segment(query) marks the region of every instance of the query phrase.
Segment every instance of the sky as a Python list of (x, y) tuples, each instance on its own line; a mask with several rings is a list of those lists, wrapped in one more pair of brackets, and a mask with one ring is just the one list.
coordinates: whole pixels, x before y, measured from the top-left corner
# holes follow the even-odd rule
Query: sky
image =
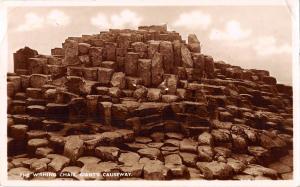
[(145, 7), (141, 6), (128, 7), (124, 6), (106, 6), (90, 7), (86, 6), (84, 7), (10, 7), (8, 10), (8, 47), (9, 63), (8, 67), (9, 71), (13, 71), (13, 59), (12, 54), (19, 49), (28, 46), (36, 50), (41, 54), (50, 54), (51, 48), (60, 47), (65, 39), (70, 36), (80, 36), (83, 34), (95, 34), (110, 28), (130, 28), (137, 29), (139, 25), (168, 24), (168, 30), (174, 30), (180, 33), (185, 40), (190, 33), (196, 34), (201, 44), (201, 51), (203, 54), (210, 55), (216, 60), (221, 60), (227, 63), (240, 66), (247, 69), (261, 69), (268, 70), (272, 76), (277, 77), (277, 82), (292, 85), (292, 22), (289, 10), (286, 6), (168, 6), (149, 6)]

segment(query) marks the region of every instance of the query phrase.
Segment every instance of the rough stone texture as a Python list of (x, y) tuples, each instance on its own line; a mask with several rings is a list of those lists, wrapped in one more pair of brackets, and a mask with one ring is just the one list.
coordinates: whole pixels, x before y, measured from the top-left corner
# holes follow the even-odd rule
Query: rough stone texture
[(118, 159), (119, 153), (119, 149), (115, 147), (106, 147), (100, 146), (102, 147), (97, 147), (95, 151), (95, 154), (100, 158), (103, 160), (108, 161), (116, 161)]
[(142, 83), (146, 86), (151, 86), (151, 59), (139, 59), (138, 62), (138, 76), (142, 79)]
[(161, 41), (159, 47), (159, 52), (162, 54), (163, 58), (163, 66), (166, 74), (167, 73), (172, 73), (174, 69), (174, 62), (173, 47), (171, 42), (169, 41)]
[(188, 68), (193, 68), (193, 62), (190, 51), (188, 49), (183, 43), (181, 46), (181, 54), (183, 65), (183, 67)]
[[(189, 34), (186, 43), (176, 31), (168, 31), (166, 25), (153, 26), (140, 26), (138, 30), (126, 29), (111, 29), (98, 34), (67, 38), (62, 47), (51, 49), (51, 55), (42, 55), (28, 47), (18, 50), (14, 55), (14, 73), (7, 73), (7, 118), (8, 176), (13, 179), (40, 180), (128, 180), (137, 179), (158, 180), (181, 179), (261, 180), (282, 179), (287, 180), (293, 177), (293, 87), (277, 83), (276, 79), (267, 70), (245, 69), (220, 61), (215, 61), (213, 57), (201, 52), (200, 43), (195, 34)], [(66, 176), (72, 174), (81, 172), (110, 172), (115, 173), (130, 172), (131, 176), (105, 176), (100, 174), (92, 176)], [(51, 172), (51, 176), (33, 176), (32, 172)], [(29, 174), (22, 177), (19, 172)], [(64, 171), (64, 176), (56, 175)]]
[(69, 158), (71, 162), (74, 162), (83, 154), (84, 150), (84, 144), (83, 140), (82, 140), (77, 136), (72, 136), (67, 138), (64, 148), (64, 155)]
[(137, 53), (132, 52), (128, 52), (125, 59), (125, 74), (129, 76), (136, 76), (137, 74), (138, 66), (138, 62), (139, 54)]
[(232, 167), (224, 163), (220, 162), (212, 161), (214, 162), (199, 162), (198, 161), (197, 166), (204, 175), (205, 178), (208, 179), (216, 178), (217, 179), (224, 179), (228, 178), (233, 175), (233, 171)]
[(124, 89), (126, 86), (125, 74), (122, 72), (117, 72), (115, 73), (114, 73), (111, 79), (111, 86), (115, 87), (119, 87), (120, 89)]
[(163, 68), (163, 59), (161, 54), (157, 52), (155, 53), (154, 54), (152, 60), (151, 72), (152, 76), (152, 84), (156, 86), (160, 84), (163, 80), (164, 69)]

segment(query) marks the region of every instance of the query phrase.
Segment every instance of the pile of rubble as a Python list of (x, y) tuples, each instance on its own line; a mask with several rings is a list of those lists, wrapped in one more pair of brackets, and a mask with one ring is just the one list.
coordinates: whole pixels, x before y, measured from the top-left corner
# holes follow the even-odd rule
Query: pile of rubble
[(36, 51), (26, 47), (14, 53), (14, 73), (7, 73), (8, 107), (8, 173), (10, 179), (38, 180), (42, 179), (81, 180), (156, 179), (160, 180), (177, 179), (291, 179), (293, 172), (293, 132), (292, 87), (277, 83), (275, 78), (269, 75), (268, 71), (252, 69), (248, 70), (219, 61), (215, 61), (212, 57), (201, 53), (200, 44), (195, 34), (188, 35), (188, 42), (184, 41), (178, 33), (167, 31), (167, 25), (142, 26), (135, 30), (110, 29), (99, 34), (67, 38), (60, 48), (51, 49), (51, 55), (41, 55)]

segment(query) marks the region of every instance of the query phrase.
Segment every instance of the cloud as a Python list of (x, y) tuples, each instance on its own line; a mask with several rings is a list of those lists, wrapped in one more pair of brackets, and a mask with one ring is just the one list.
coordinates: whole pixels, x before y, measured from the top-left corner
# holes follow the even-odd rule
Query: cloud
[(32, 13), (27, 13), (25, 16), (25, 20), (23, 24), (19, 25), (16, 29), (18, 31), (29, 31), (37, 29), (42, 27), (44, 23), (44, 18), (36, 14), (31, 12)]
[(200, 29), (204, 30), (208, 28), (211, 23), (211, 16), (208, 14), (204, 13), (200, 11), (192, 11), (192, 12), (180, 14), (178, 19), (172, 24), (174, 28), (175, 27), (184, 27), (188, 29)]
[(217, 29), (213, 29), (211, 30), (209, 38), (212, 40), (239, 40), (247, 38), (251, 33), (252, 31), (249, 29), (246, 30), (242, 29), (239, 22), (234, 20), (230, 20), (232, 21), (228, 21), (226, 24), (225, 30), (223, 31)]
[(47, 16), (47, 20), (48, 24), (49, 24), (53, 26), (64, 26), (69, 24), (70, 22), (70, 17), (65, 14), (64, 12), (57, 10), (52, 10)]
[(142, 20), (142, 18), (140, 17), (134, 12), (126, 9), (122, 11), (118, 14), (106, 15), (102, 13), (99, 13), (95, 16), (90, 19), (92, 25), (96, 26), (97, 27), (105, 29), (112, 28), (135, 28), (139, 25)]
[(45, 15), (40, 15), (32, 12), (28, 13), (23, 17), (25, 17), (25, 21), (20, 25), (16, 28), (16, 31), (23, 32), (30, 31), (34, 30), (39, 29), (45, 26), (64, 26), (68, 25), (71, 21), (70, 17), (65, 14), (64, 12), (57, 10), (53, 10), (51, 11)]
[(257, 54), (261, 56), (267, 56), (277, 54), (282, 54), (291, 53), (292, 51), (292, 46), (286, 43), (282, 44), (279, 44), (274, 36), (265, 36), (257, 39), (257, 41), (252, 45)]

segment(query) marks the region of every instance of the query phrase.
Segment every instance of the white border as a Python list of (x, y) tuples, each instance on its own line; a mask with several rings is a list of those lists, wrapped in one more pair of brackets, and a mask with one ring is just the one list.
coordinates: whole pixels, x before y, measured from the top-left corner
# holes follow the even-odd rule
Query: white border
[[(299, 48), (299, 4), (298, 0), (229, 0), (163, 0), (159, 1), (143, 0), (105, 0), (97, 1), (93, 0), (77, 1), (51, 1), (0, 1), (0, 35), (1, 39), (0, 48), (0, 75), (1, 79), (0, 86), (0, 95), (3, 99), (1, 103), (2, 105), (0, 109), (0, 122), (1, 126), (0, 133), (1, 142), (0, 147), (1, 152), (0, 173), (1, 177), (0, 179), (1, 185), (10, 186), (81, 186), (85, 185), (94, 186), (104, 185), (105, 186), (118, 186), (126, 184), (125, 186), (138, 186), (142, 185), (146, 187), (159, 186), (206, 186), (210, 187), (221, 186), (227, 187), (244, 186), (262, 186), (283, 187), (300, 186), (300, 155), (299, 150), (300, 134), (300, 116), (300, 94), (299, 89), (300, 85)], [(291, 16), (293, 20), (293, 89), (294, 107), (293, 112), (294, 122), (294, 180), (282, 181), (284, 180), (268, 181), (222, 181), (192, 180), (160, 181), (127, 181), (129, 180), (121, 181), (50, 181), (7, 181), (7, 154), (7, 146), (6, 142), (7, 138), (6, 134), (7, 126), (6, 110), (7, 106), (6, 99), (6, 77), (8, 56), (7, 53), (7, 28), (6, 11), (8, 7), (15, 6), (199, 6), (197, 5), (213, 6), (217, 5), (222, 6), (239, 6), (243, 5), (274, 6), (288, 6), (291, 8), (292, 12)]]

